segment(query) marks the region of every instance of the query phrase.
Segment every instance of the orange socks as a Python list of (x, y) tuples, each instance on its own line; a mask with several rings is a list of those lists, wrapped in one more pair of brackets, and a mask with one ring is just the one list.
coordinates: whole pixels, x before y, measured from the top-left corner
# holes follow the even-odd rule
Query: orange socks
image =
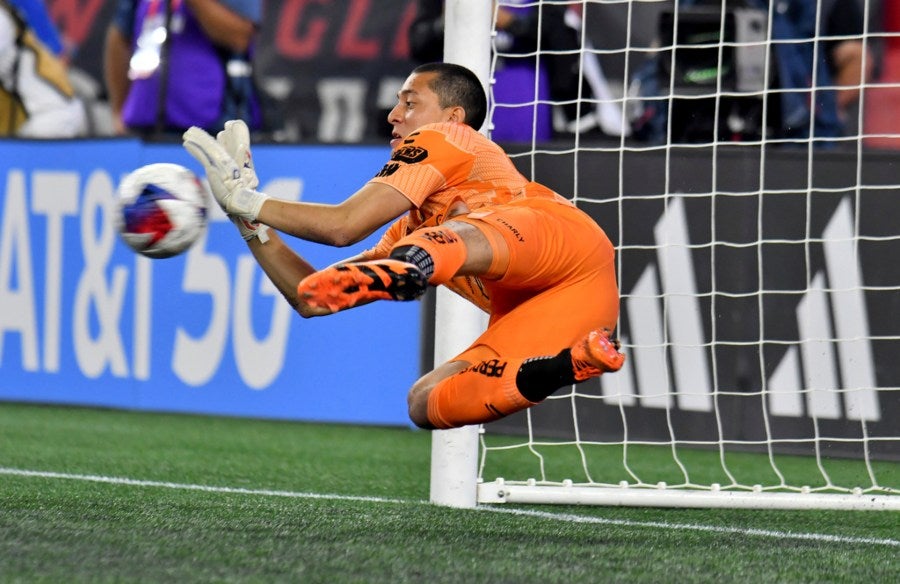
[(539, 403), (561, 388), (577, 383), (575, 368), (570, 349), (566, 347), (555, 356), (509, 359), (491, 358), (480, 362), (438, 383), (431, 391), (428, 401), (428, 421), (437, 428), (447, 428), (492, 421)]
[[(445, 284), (453, 278), (464, 264), (468, 256), (466, 244), (454, 231), (442, 226), (419, 228), (412, 233), (398, 240), (393, 247), (390, 254), (391, 258), (414, 264), (429, 278), (429, 283), (435, 285)], [(494, 229), (476, 220), (456, 219), (477, 228), (486, 238), (491, 248), (491, 264), (485, 273), (478, 275), (491, 279), (499, 278), (505, 274), (510, 262), (510, 253), (508, 245), (501, 234)]]
[(536, 403), (525, 399), (516, 387), (516, 375), (524, 359), (517, 359), (506, 361), (494, 358), (477, 363), (466, 369), (439, 382), (432, 390), (428, 399), (428, 420), (435, 427), (441, 429), (488, 422), (495, 420), (531, 406)]
[(428, 277), (430, 284), (438, 285), (450, 281), (465, 262), (467, 255), (466, 245), (460, 237), (451, 230), (439, 226), (419, 229), (397, 241), (390, 254), (390, 258), (414, 264)]

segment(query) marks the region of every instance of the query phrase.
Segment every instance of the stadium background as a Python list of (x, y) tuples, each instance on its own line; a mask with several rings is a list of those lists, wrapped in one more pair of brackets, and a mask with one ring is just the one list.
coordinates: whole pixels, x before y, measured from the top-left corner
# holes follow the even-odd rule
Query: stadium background
[[(112, 186), (123, 172), (140, 164), (162, 160), (192, 164), (177, 144), (143, 144), (134, 140), (85, 141), (74, 158), (68, 145), (0, 142), (4, 168), (3, 231), (0, 278), (4, 309), (0, 322), (0, 398), (319, 420), (405, 424), (404, 390), (417, 375), (421, 325), (416, 306), (380, 306), (325, 320), (301, 321), (293, 317), (287, 330), (277, 328), (279, 299), (260, 286), (260, 273), (248, 268), (246, 253), (222, 217), (215, 218), (206, 247), (169, 262), (148, 264), (134, 258), (118, 243), (103, 256)], [(267, 3), (257, 59), (259, 82), (271, 97), (271, 118), (285, 121), (269, 138), (298, 144), (257, 148), (256, 157), (268, 190), (289, 197), (307, 196), (318, 201), (338, 200), (362, 183), (386, 156), (384, 114), (409, 66), (405, 31), (415, 12), (415, 0), (347, 0), (327, 2), (291, 0)], [(102, 116), (101, 46), (113, 3), (100, 0), (47, 0), (52, 15), (70, 44), (72, 62), (84, 94), (93, 96)], [(571, 161), (563, 157), (517, 159), (523, 170), (566, 194), (574, 189), (599, 191), (617, 185), (617, 160), (598, 160), (572, 184)], [(830, 189), (853, 189), (840, 183), (841, 169), (854, 161), (834, 152), (815, 176), (829, 193), (818, 194), (812, 237), (817, 238), (841, 205)], [(877, 246), (861, 273), (867, 283), (896, 282), (896, 240)], [(896, 192), (883, 188), (868, 194), (870, 215), (860, 219), (862, 232), (889, 237), (893, 232), (883, 223)], [(588, 13), (588, 29), (599, 48), (623, 43), (621, 20), (613, 13)], [(875, 343), (877, 386), (898, 387), (898, 362), (886, 357), (896, 350), (896, 342)], [(796, 338), (795, 297), (776, 309), (775, 331), (789, 341)], [(867, 324), (875, 335), (895, 309), (885, 297), (871, 294)], [(637, 204), (626, 214), (630, 233), (641, 233), (634, 226), (646, 224), (645, 237), (663, 212)], [(673, 189), (679, 192), (707, 191), (702, 155)], [(253, 309), (251, 323), (230, 322), (217, 311), (241, 298)], [(870, 159), (864, 175), (889, 185), (891, 156)], [(631, 42), (648, 46), (654, 35), (653, 13), (632, 20), (647, 27), (634, 29)], [(615, 238), (618, 209), (602, 204), (589, 210)], [(718, 381), (729, 387), (753, 387), (756, 380), (738, 365)], [(301, 250), (318, 266), (338, 259), (345, 254), (306, 244)], [(747, 160), (739, 156), (719, 167), (720, 176), (746, 177)], [(881, 395), (873, 422), (895, 419), (898, 404)], [(781, 215), (785, 229), (805, 222), (805, 210), (786, 207)], [(239, 364), (233, 346), (253, 346), (265, 359)], [(742, 309), (737, 302), (721, 320), (738, 319), (734, 330), (749, 330), (756, 319), (741, 321)], [(192, 280), (187, 262), (197, 262), (214, 276), (208, 283)], [(725, 227), (742, 234), (756, 215), (750, 211)], [(758, 412), (735, 407), (737, 433)], [(649, 261), (637, 253), (622, 262), (637, 274)], [(639, 433), (663, 427), (650, 415), (632, 429)], [(625, 179), (634, 193), (660, 191), (631, 177)], [(190, 359), (210, 347), (218, 359), (206, 364)], [(691, 428), (697, 414), (685, 410), (677, 423)], [(624, 73), (616, 62), (603, 63), (610, 78)], [(840, 425), (852, 415), (838, 405), (833, 423)], [(624, 275), (623, 290), (630, 293), (637, 279)], [(150, 305), (154, 315), (147, 326), (142, 311)], [(793, 259), (787, 255), (782, 274), (789, 274)], [(655, 11), (661, 7), (639, 4), (638, 10)], [(58, 281), (62, 286), (56, 293), (46, 284)], [(360, 355), (348, 368), (346, 354)], [(229, 292), (210, 284), (217, 278)], [(375, 334), (382, 341), (371, 349)], [(795, 417), (807, 417), (802, 406)]]
[[(406, 32), (415, 15), (417, 0), (271, 0), (264, 3), (264, 19), (256, 50), (256, 72), (260, 86), (269, 97), (268, 118), (274, 139), (291, 142), (334, 143), (382, 142), (388, 127), (383, 121), (395, 97), (396, 89), (411, 68)], [(672, 2), (649, 2), (594, 4), (585, 9), (586, 34), (600, 54), (603, 70), (612, 87), (621, 86), (626, 64), (622, 47), (649, 48), (657, 37), (657, 23), (660, 15)], [(105, 96), (102, 80), (102, 52), (106, 28), (116, 3), (102, 0), (46, 0), (51, 16), (62, 31), (81, 92), (102, 109)], [(900, 133), (900, 122), (882, 106), (898, 90), (878, 89), (867, 94), (866, 122), (886, 133)], [(900, 79), (900, 45), (896, 39), (873, 36), (870, 49), (883, 54), (876, 73), (884, 82)], [(882, 13), (882, 0), (870, 0), (870, 31), (875, 34), (885, 30), (900, 30), (900, 10), (886, 3)], [(896, 147), (896, 140), (882, 140), (878, 145)], [(98, 132), (106, 128), (100, 118)]]

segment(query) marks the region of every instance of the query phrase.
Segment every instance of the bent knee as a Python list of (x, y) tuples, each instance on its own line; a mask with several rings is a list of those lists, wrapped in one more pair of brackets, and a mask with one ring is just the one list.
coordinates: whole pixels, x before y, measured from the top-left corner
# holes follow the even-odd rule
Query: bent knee
[(416, 384), (409, 392), (407, 397), (409, 418), (417, 427), (428, 430), (435, 429), (435, 426), (428, 420), (428, 399), (431, 388), (422, 387)]

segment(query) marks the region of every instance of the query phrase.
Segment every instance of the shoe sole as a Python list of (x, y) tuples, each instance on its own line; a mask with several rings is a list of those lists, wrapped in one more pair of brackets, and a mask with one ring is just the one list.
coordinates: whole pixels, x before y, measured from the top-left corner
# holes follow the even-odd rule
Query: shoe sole
[(572, 361), (587, 365), (587, 368), (578, 367), (576, 371), (576, 379), (582, 381), (603, 373), (619, 371), (625, 362), (625, 355), (618, 351), (620, 345), (618, 340), (611, 339), (600, 330), (591, 332), (583, 341), (578, 349), (573, 349)]
[(591, 335), (586, 344), (586, 351), (597, 367), (605, 372), (614, 372), (619, 370), (623, 366), (626, 356), (618, 351), (619, 345), (618, 341), (610, 339), (602, 334)]
[(396, 265), (404, 271), (398, 273), (388, 265), (366, 264), (339, 265), (313, 274), (304, 279), (298, 287), (298, 293), (309, 305), (319, 308), (327, 308), (334, 311), (352, 307), (363, 301), (384, 300), (394, 300), (403, 301), (416, 299), (423, 294), (427, 285), (427, 281), (423, 274), (413, 267), (405, 268), (407, 264), (397, 261)]

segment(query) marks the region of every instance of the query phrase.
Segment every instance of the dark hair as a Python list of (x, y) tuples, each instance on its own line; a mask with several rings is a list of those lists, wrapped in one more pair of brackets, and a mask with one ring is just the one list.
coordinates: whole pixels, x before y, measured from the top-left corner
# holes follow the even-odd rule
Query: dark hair
[(465, 123), (477, 130), (481, 128), (487, 113), (487, 101), (484, 89), (478, 77), (470, 70), (460, 65), (449, 63), (436, 62), (421, 65), (415, 68), (412, 73), (416, 74), (427, 73), (436, 73), (435, 77), (428, 84), (429, 88), (438, 96), (440, 107), (445, 108), (459, 106), (465, 110)]

